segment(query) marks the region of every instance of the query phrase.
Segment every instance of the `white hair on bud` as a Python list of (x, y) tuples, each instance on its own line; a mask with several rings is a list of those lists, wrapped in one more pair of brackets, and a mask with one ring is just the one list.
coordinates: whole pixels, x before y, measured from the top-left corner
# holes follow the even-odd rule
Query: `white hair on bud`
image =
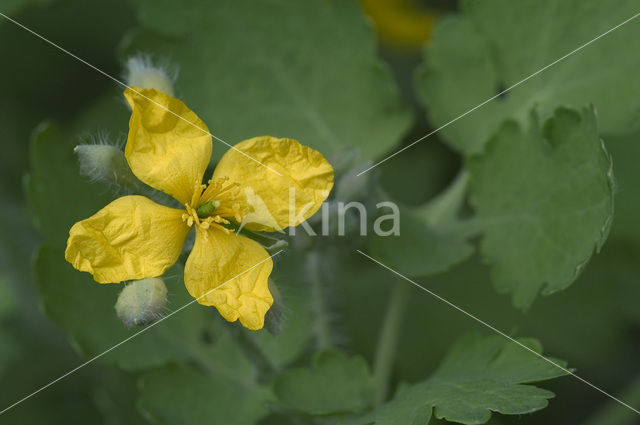
[(81, 144), (74, 147), (74, 152), (78, 155), (80, 167), (80, 172), (84, 175), (88, 177), (93, 181), (104, 181), (112, 184), (113, 164), (118, 156), (122, 154), (121, 150), (114, 146), (103, 144)]
[(118, 141), (114, 142), (110, 140), (107, 134), (103, 132), (96, 135), (89, 135), (84, 137), (83, 144), (75, 146), (74, 151), (78, 157), (81, 174), (87, 177), (93, 182), (101, 182), (108, 185), (118, 194), (127, 194), (136, 192), (139, 188), (139, 184), (129, 167), (123, 152), (123, 141)]
[(154, 64), (149, 55), (142, 54), (138, 54), (128, 58), (125, 67), (125, 77), (128, 86), (134, 86), (146, 89), (152, 88), (174, 97), (174, 82), (177, 72), (169, 70), (167, 66), (159, 66)]
[(167, 303), (167, 298), (168, 292), (165, 284), (162, 278), (156, 277), (134, 281), (126, 285), (119, 295), (115, 307), (116, 313), (119, 319), (128, 327), (148, 324), (160, 319)]

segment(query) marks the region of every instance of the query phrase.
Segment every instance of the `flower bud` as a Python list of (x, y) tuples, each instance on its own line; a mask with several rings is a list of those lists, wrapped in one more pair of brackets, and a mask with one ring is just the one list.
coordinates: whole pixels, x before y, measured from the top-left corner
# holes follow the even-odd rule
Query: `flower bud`
[(174, 96), (173, 80), (165, 69), (154, 66), (149, 56), (134, 56), (129, 58), (126, 65), (126, 75), (127, 85), (148, 89), (152, 88), (162, 92), (170, 96)]
[(81, 173), (95, 181), (99, 181), (115, 187), (119, 189), (131, 192), (135, 192), (139, 184), (137, 179), (131, 171), (126, 160), (123, 151), (117, 147), (107, 144), (82, 144), (75, 147), (74, 151), (78, 156)]
[(117, 315), (124, 324), (129, 327), (136, 325), (145, 325), (153, 322), (161, 317), (167, 303), (167, 289), (162, 279), (155, 277), (134, 281), (126, 285), (121, 292), (118, 297), (115, 307)]

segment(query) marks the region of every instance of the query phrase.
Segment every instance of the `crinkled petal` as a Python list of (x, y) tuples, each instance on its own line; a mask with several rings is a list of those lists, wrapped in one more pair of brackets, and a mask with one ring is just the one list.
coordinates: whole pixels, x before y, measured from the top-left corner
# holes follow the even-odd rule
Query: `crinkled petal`
[(125, 155), (133, 173), (143, 182), (172, 196), (183, 204), (191, 201), (195, 186), (202, 183), (203, 176), (211, 157), (212, 143), (208, 128), (183, 102), (154, 89), (143, 89), (135, 87), (126, 90), (124, 95), (132, 109)]
[(253, 240), (233, 233), (227, 233), (215, 227), (207, 229), (198, 228), (194, 246), (185, 266), (185, 284), (190, 294), (201, 304), (215, 306), (223, 317), (230, 322), (239, 320), (247, 329), (256, 330), (263, 328), (265, 314), (274, 302), (268, 287), (268, 279), (273, 267), (273, 262), (264, 248)]
[(228, 177), (232, 181), (240, 184), (247, 203), (252, 207), (252, 211), (244, 217), (245, 228), (255, 231), (274, 231), (297, 225), (309, 218), (319, 209), (328, 196), (333, 186), (334, 172), (332, 167), (320, 153), (292, 139), (281, 139), (269, 136), (263, 136), (242, 141), (226, 152), (215, 169), (213, 179)]
[(89, 218), (76, 223), (71, 229), (64, 258), (77, 269), (91, 273), (95, 281), (102, 283), (115, 283), (127, 280), (148, 278), (162, 275), (166, 269), (177, 261), (190, 228), (181, 219), (184, 211), (162, 206), (142, 196), (126, 196), (115, 200)]

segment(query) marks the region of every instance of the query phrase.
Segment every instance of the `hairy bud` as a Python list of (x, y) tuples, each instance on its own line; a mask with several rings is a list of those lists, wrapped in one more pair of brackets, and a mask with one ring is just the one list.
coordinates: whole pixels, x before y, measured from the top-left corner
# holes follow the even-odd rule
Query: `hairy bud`
[(167, 300), (167, 290), (166, 286), (161, 278), (149, 278), (131, 282), (125, 286), (119, 295), (115, 307), (117, 315), (124, 324), (129, 327), (136, 325), (143, 325), (151, 323), (160, 318), (166, 306)]
[(78, 156), (80, 168), (80, 172), (94, 181), (99, 181), (112, 186), (118, 189), (133, 192), (137, 190), (139, 184), (137, 179), (131, 171), (121, 149), (115, 146), (104, 144), (82, 144), (75, 147), (74, 151)]
[(173, 79), (169, 75), (166, 69), (154, 65), (149, 57), (139, 55), (128, 58), (126, 65), (126, 75), (127, 85), (148, 89), (152, 88), (174, 97)]

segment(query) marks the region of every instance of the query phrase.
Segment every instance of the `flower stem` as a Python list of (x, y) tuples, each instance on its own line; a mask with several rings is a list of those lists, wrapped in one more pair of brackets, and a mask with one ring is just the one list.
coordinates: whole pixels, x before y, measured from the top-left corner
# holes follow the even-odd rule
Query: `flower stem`
[(388, 394), (389, 386), (389, 382), (394, 362), (399, 334), (403, 319), (405, 308), (408, 298), (408, 291), (409, 287), (403, 282), (395, 281), (380, 334), (374, 360), (374, 365), (373, 372), (377, 390), (375, 402), (378, 405), (385, 401)]
[(326, 297), (323, 288), (322, 275), (320, 261), (320, 253), (316, 252), (309, 252), (307, 259), (307, 265), (310, 277), (311, 307), (313, 313), (316, 338), (317, 342), (317, 346), (320, 350), (329, 348), (333, 346), (330, 317), (326, 303)]

